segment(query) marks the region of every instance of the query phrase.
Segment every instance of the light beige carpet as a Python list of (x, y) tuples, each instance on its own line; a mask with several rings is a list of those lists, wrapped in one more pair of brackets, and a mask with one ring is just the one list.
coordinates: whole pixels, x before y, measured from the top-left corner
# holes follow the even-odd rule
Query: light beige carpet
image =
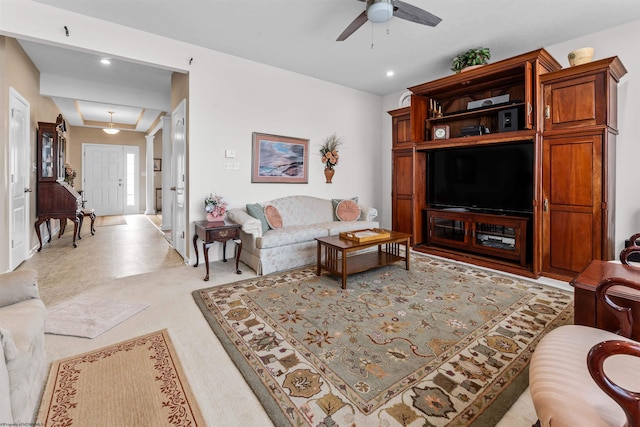
[(131, 302), (81, 295), (56, 305), (48, 310), (44, 333), (91, 338), (98, 336), (150, 306), (150, 304), (139, 302)]
[(127, 225), (126, 217), (123, 215), (113, 215), (109, 216), (101, 216), (97, 217), (95, 224), (96, 227), (104, 226), (123, 225)]
[(205, 426), (204, 422), (166, 329), (96, 350), (54, 362), (51, 369), (35, 426), (44, 426)]
[[(169, 332), (190, 386), (194, 393), (204, 419), (212, 427), (226, 426), (259, 427), (274, 426), (257, 398), (214, 333), (194, 301), (191, 292), (207, 286), (222, 285), (243, 279), (256, 278), (255, 272), (243, 264), (239, 265), (244, 274), (239, 276), (235, 272), (235, 262), (213, 261), (210, 266), (211, 274), (209, 282), (204, 282), (205, 267), (202, 261), (198, 267), (183, 265), (126, 277), (112, 278), (97, 286), (81, 291), (93, 296), (131, 301), (148, 301), (152, 306), (94, 339), (45, 334), (47, 361), (52, 362), (166, 328)], [(496, 427), (529, 427), (537, 420), (531, 399), (527, 390)], [(61, 297), (49, 288), (45, 301)], [(78, 250), (66, 246), (61, 251), (71, 253)], [(568, 283), (564, 283), (564, 290), (572, 290)], [(155, 241), (151, 250), (162, 245)], [(129, 217), (129, 225), (133, 222)], [(49, 270), (43, 269), (42, 274)], [(144, 222), (151, 223), (143, 218)]]

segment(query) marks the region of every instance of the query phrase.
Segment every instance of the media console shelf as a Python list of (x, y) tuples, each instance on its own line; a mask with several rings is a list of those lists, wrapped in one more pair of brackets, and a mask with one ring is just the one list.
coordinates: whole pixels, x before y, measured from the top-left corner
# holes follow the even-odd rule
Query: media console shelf
[[(615, 259), (615, 148), (618, 131), (617, 114), (617, 84), (628, 71), (616, 56), (564, 69), (545, 49), (539, 49), (460, 73), (449, 75), (407, 88), (411, 93), (411, 106), (389, 111), (392, 118), (392, 227), (412, 234), (412, 243), (415, 250), (536, 278), (542, 275), (568, 281), (581, 272), (594, 259), (606, 260)], [(529, 144), (534, 151), (533, 163), (523, 168), (509, 161), (510, 168), (495, 180), (511, 187), (510, 197), (500, 199), (496, 194), (467, 194), (466, 181), (478, 183), (478, 171), (482, 170), (464, 157), (463, 150), (479, 150)], [(522, 218), (497, 215), (482, 217), (481, 211), (455, 212), (434, 209), (444, 206), (475, 206), (488, 209), (482, 212), (532, 212)], [(515, 201), (512, 195), (527, 207), (500, 207), (500, 200)], [(457, 194), (461, 202), (439, 201), (439, 194)], [(438, 152), (459, 152), (436, 160)], [(496, 186), (485, 184), (489, 190), (496, 190)], [(437, 186), (441, 182), (458, 185)]]
[(436, 245), (518, 261), (522, 267), (526, 267), (526, 239), (528, 218), (522, 217), (490, 214), (453, 210), (424, 208), (428, 226), (427, 244)]

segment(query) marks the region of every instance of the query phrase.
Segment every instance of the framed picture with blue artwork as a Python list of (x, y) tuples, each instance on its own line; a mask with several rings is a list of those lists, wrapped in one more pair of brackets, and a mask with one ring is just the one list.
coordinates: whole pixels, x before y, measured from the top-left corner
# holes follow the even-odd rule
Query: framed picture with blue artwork
[(254, 132), (252, 150), (253, 161), (252, 172), (252, 183), (308, 183), (308, 159), (309, 139), (298, 138)]

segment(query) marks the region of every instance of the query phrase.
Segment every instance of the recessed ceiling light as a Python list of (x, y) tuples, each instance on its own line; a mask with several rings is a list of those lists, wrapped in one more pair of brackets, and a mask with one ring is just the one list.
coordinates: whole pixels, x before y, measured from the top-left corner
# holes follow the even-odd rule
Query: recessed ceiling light
[(394, 71), (390, 70), (386, 72), (386, 76), (388, 77), (392, 77), (394, 75)]
[(111, 62), (110, 58), (105, 57), (100, 60), (100, 62), (104, 65), (110, 65), (111, 63)]

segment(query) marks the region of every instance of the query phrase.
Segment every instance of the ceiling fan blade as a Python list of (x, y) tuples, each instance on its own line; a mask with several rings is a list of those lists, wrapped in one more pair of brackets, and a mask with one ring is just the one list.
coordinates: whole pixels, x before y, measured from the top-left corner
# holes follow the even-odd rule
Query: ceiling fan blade
[(354, 19), (340, 35), (335, 41), (343, 41), (353, 33), (365, 23), (368, 22), (367, 13), (365, 9), (359, 16)]
[(440, 23), (442, 19), (424, 10), (412, 5), (399, 0), (394, 0), (393, 3), (395, 7), (393, 15), (399, 18), (425, 25), (434, 27)]

